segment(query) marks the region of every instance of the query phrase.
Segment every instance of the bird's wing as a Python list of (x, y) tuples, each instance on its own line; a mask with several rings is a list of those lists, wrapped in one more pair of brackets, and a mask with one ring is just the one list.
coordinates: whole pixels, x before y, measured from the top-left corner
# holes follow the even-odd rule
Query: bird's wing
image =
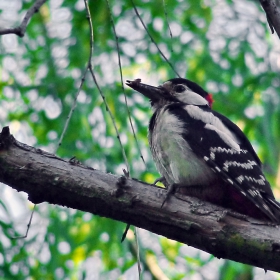
[(280, 209), (279, 203), (275, 200), (269, 183), (266, 179), (262, 171), (260, 161), (247, 138), (239, 128), (228, 119), (222, 115), (217, 113), (206, 107), (200, 106), (173, 104), (169, 106), (169, 112), (177, 116), (186, 126), (182, 135), (196, 155), (201, 157), (206, 163), (211, 168), (227, 182), (233, 185), (237, 190), (251, 201), (266, 215), (273, 221), (278, 221), (270, 207), (274, 203), (276, 208)]

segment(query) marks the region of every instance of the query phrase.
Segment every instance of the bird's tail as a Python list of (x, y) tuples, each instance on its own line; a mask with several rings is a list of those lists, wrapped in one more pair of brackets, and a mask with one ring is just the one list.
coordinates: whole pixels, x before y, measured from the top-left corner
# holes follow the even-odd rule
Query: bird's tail
[(264, 198), (267, 203), (267, 204), (269, 207), (275, 218), (275, 222), (279, 223), (280, 225), (280, 203), (277, 201), (276, 201), (274, 197), (268, 196), (266, 197), (264, 197)]

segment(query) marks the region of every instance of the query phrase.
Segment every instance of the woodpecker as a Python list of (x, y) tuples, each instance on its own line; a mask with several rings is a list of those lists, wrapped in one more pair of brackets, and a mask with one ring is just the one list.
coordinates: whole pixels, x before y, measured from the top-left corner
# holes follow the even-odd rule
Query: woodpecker
[(156, 87), (141, 83), (140, 79), (125, 82), (128, 86), (149, 98), (154, 112), (149, 124), (149, 131), (148, 135), (151, 152), (157, 168), (162, 177), (160, 179), (169, 190), (167, 194), (174, 189), (186, 195), (193, 196), (258, 219), (280, 223), (280, 203), (276, 201), (269, 184), (262, 171), (261, 162), (249, 141), (237, 125), (221, 114), (212, 110), (211, 106), (213, 101), (211, 95), (194, 82), (181, 78), (175, 78), (165, 82), (161, 85)]

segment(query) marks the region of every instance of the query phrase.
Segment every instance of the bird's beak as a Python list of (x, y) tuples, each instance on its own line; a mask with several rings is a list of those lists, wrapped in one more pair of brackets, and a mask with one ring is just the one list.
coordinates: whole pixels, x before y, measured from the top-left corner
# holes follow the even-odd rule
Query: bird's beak
[(133, 81), (126, 80), (126, 85), (127, 85), (140, 93), (147, 97), (152, 101), (157, 101), (160, 99), (167, 97), (167, 92), (162, 86), (156, 87), (151, 86), (146, 84), (141, 83), (141, 79), (136, 79)]

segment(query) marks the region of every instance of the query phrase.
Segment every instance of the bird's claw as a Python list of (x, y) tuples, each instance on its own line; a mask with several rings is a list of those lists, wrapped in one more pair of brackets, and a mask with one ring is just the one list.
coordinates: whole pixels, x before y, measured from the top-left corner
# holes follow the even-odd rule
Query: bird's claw
[(168, 187), (166, 195), (164, 200), (161, 206), (162, 209), (165, 203), (172, 193), (174, 193), (174, 192), (178, 186), (178, 185), (174, 183), (175, 184), (173, 184)]

